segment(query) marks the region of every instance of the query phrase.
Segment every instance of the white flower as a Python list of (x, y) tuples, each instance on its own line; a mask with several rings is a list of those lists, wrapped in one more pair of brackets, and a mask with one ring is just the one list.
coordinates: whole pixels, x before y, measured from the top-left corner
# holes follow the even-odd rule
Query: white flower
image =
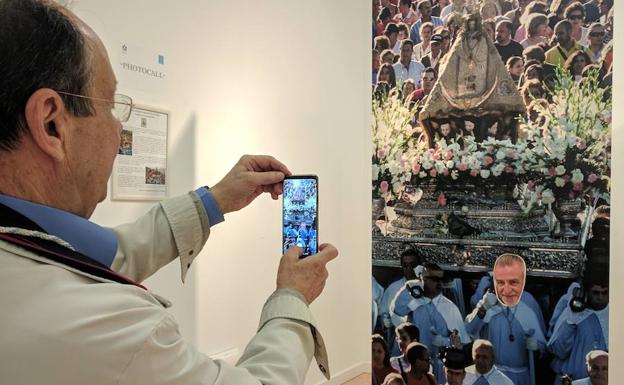
[(480, 175), (483, 179), (487, 179), (490, 175), (490, 171), (488, 170), (481, 170)]
[(423, 169), (427, 170), (431, 169), (433, 165), (432, 164), (431, 162), (427, 161), (423, 161), (422, 166)]
[(561, 175), (565, 174), (566, 169), (565, 168), (563, 165), (560, 165), (555, 168), (557, 175)]
[(564, 179), (560, 177), (556, 177), (555, 180), (555, 184), (556, 186), (561, 188), (562, 187), (565, 185), (565, 181)]
[(392, 186), (394, 192), (398, 194), (402, 187), (402, 183), (400, 182), (394, 182)]
[(493, 175), (497, 177), (498, 176), (500, 176), (504, 168), (504, 166), (500, 164), (495, 166), (491, 169)]
[(451, 173), (451, 177), (453, 180), (457, 180), (459, 176), (457, 170), (453, 170)]
[(454, 162), (451, 160), (450, 160), (446, 162), (446, 168), (451, 169), (454, 167)]
[(547, 204), (551, 204), (555, 202), (555, 198), (553, 192), (549, 189), (547, 189), (542, 192), (542, 203)]
[(571, 182), (574, 184), (580, 183), (583, 181), (584, 177), (582, 172), (578, 169), (574, 169), (572, 172)]
[(506, 156), (506, 155), (505, 151), (501, 149), (502, 150), (498, 150), (496, 154), (496, 158), (497, 160), (501, 160), (505, 158)]
[(376, 181), (378, 178), (380, 170), (380, 167), (377, 165), (373, 165), (372, 167), (372, 171), (373, 181)]
[(428, 174), (426, 172), (422, 171), (417, 175), (421, 178), (425, 178)]

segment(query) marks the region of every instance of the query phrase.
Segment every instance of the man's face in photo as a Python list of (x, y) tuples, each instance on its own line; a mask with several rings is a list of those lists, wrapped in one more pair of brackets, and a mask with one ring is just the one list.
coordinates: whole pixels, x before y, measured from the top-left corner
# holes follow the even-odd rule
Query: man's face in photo
[(508, 265), (503, 265), (496, 262), (494, 269), (494, 278), (495, 290), (499, 301), (508, 306), (512, 306), (517, 305), (520, 300), (524, 288), (525, 280), (525, 268), (523, 263), (515, 261)]

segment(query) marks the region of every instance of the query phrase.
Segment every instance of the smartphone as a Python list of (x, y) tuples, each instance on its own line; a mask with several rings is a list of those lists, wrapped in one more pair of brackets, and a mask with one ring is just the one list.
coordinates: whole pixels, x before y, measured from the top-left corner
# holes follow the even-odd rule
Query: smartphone
[(289, 247), (296, 245), (303, 249), (303, 256), (307, 256), (318, 253), (318, 177), (315, 175), (293, 175), (285, 178), (283, 182), (282, 241), (283, 248), (282, 252), (285, 253)]

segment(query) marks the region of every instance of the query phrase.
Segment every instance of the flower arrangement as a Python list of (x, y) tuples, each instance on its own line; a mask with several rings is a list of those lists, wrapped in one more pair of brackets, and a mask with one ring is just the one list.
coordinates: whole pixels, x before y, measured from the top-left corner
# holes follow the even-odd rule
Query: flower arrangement
[(415, 109), (403, 102), (398, 94), (391, 95), (373, 103), (373, 196), (388, 199), (400, 196), (407, 184), (414, 186), (432, 185), (440, 193), (439, 205), (445, 205), (443, 192), (450, 186), (474, 185), (487, 188), (492, 185), (513, 187), (516, 197), (527, 212), (537, 205), (551, 205), (557, 201), (590, 197), (610, 201), (610, 155), (611, 99), (604, 96), (607, 91), (599, 87), (598, 72), (593, 73), (576, 86), (569, 75), (560, 71), (554, 90), (552, 102), (535, 106), (542, 119), (537, 122), (521, 120), (521, 129), (528, 133), (526, 139), (513, 143), (509, 140), (488, 139), (478, 144), (472, 137), (463, 137), (460, 142), (440, 140), (433, 149), (428, 148), (425, 140), (410, 125)]
[(398, 92), (391, 92), (373, 101), (372, 111), (373, 115), (372, 128), (373, 134), (372, 163), (373, 198), (384, 198), (388, 200), (399, 195), (403, 188), (404, 184), (410, 180), (411, 174), (407, 166), (413, 149), (418, 141), (414, 138), (415, 132), (411, 125), (412, 120), (415, 115), (418, 104), (411, 105), (409, 101), (404, 101)]
[(523, 122), (524, 127), (530, 134), (527, 141), (531, 146), (531, 155), (525, 158), (525, 166), (531, 175), (528, 181), (519, 191), (526, 210), (539, 203), (551, 206), (555, 201), (580, 199), (586, 197), (610, 202), (610, 166), (611, 98), (605, 98), (605, 90), (599, 87), (598, 72), (594, 71), (577, 86), (567, 86), (573, 83), (570, 75), (560, 72), (554, 88), (552, 104), (536, 107), (538, 112), (543, 118), (543, 123)]

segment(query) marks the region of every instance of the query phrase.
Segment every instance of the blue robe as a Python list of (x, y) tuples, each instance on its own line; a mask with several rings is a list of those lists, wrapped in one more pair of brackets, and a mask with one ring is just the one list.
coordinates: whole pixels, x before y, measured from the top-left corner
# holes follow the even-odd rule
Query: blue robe
[[(458, 330), (462, 343), (469, 343), (470, 339), (466, 331), (461, 315), (457, 306), (444, 296), (439, 295), (431, 300), (427, 298), (415, 299), (404, 286), (397, 295), (390, 307), (390, 310), (401, 316), (409, 315), (409, 321), (413, 323), (419, 328), (420, 334), (420, 342), (428, 347), (432, 359), (431, 363), (435, 377), (438, 383), (442, 384), (446, 382), (442, 363), (438, 358), (438, 348), (432, 344), (434, 334), (438, 334), (442, 337), (445, 346), (450, 346), (449, 337), (453, 330)], [(412, 286), (416, 281), (409, 281)]]
[[(531, 293), (523, 289), (520, 300), (530, 307), (534, 312), (538, 318), (539, 324), (543, 334), (547, 333), (546, 332), (545, 322), (542, 311), (538, 303)], [(474, 294), (470, 297), (470, 302), (473, 308), (477, 305), (478, 301), (481, 300), (486, 291), (491, 285), (491, 277), (489, 274), (482, 277), (476, 289)]]
[(569, 287), (567, 291), (558, 301), (553, 311), (553, 313), (549, 323), (548, 337), (550, 338), (554, 331), (554, 329), (558, 322), (559, 318), (564, 311), (568, 306), (573, 294), (574, 289), (580, 287), (580, 284), (577, 282), (573, 282)]
[[(513, 381), (515, 385), (530, 385), (530, 378), (528, 356), (529, 352), (526, 348), (526, 336), (533, 331), (533, 336), (537, 341), (539, 350), (544, 351), (546, 341), (537, 316), (531, 308), (521, 300), (516, 306), (508, 307), (499, 304), (488, 310), (484, 318), (480, 319), (477, 315), (477, 308), (467, 317), (466, 328), (473, 338), (480, 338), (489, 340), (493, 344), (494, 350), (496, 367)], [(509, 337), (510, 333), (514, 337), (512, 342)]]
[[(586, 354), (590, 351), (598, 349), (608, 351), (608, 338), (605, 337), (597, 315), (595, 311), (587, 309), (580, 313), (575, 314), (568, 308), (563, 311), (551, 337), (548, 343), (548, 347), (556, 357), (551, 366), (557, 373), (563, 373), (567, 374), (574, 380), (589, 376), (588, 375), (585, 358)], [(608, 306), (605, 310), (608, 312)]]
[(389, 339), (387, 342), (392, 356), (398, 356), (402, 354), (398, 345), (394, 339), (394, 328), (395, 328), (402, 323), (407, 321), (407, 317), (401, 317), (390, 311), (390, 305), (401, 288), (405, 285), (406, 279), (402, 277), (397, 280), (389, 284), (385, 290), (378, 308), (379, 316), (383, 318), (385, 314), (391, 318), (393, 329)]

